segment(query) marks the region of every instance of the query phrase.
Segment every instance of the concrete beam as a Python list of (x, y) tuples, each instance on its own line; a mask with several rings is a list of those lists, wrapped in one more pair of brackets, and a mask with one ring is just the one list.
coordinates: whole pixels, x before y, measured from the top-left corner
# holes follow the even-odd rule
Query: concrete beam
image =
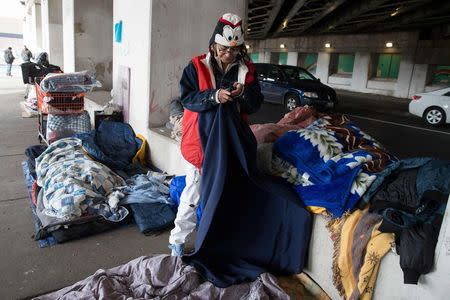
[(439, 3), (439, 5), (432, 7), (428, 7), (414, 12), (414, 13), (400, 17), (393, 22), (392, 24), (380, 27), (378, 28), (381, 30), (387, 30), (399, 26), (409, 24), (416, 21), (420, 21), (419, 22), (428, 17), (439, 14), (445, 14), (450, 11), (450, 1), (446, 1), (443, 3)]
[(392, 15), (388, 13), (384, 14), (379, 17), (374, 18), (363, 23), (358, 25), (355, 25), (352, 30), (356, 32), (369, 27), (373, 25), (381, 22), (390, 18), (397, 18), (402, 15), (410, 11), (414, 11), (415, 10), (421, 6), (429, 2), (431, 2), (431, 0), (425, 0), (415, 4), (411, 4), (407, 6), (402, 6), (400, 10), (398, 10), (396, 15), (392, 16)]
[(300, 34), (304, 32), (312, 26), (321, 20), (332, 12), (347, 0), (337, 0), (333, 2), (329, 4), (328, 4), (324, 10), (316, 16), (304, 26), (303, 26), (301, 30), (297, 31), (296, 34)]
[(375, 0), (373, 1), (363, 1), (357, 2), (344, 13), (334, 17), (331, 21), (326, 23), (316, 30), (319, 33), (323, 33), (331, 29), (333, 29), (344, 23), (361, 15), (376, 8), (389, 0)]
[(297, 0), (295, 4), (292, 7), (285, 19), (284, 19), (282, 24), (280, 24), (276, 31), (274, 36), (275, 36), (279, 33), (282, 32), (285, 27), (284, 25), (288, 25), (289, 21), (294, 17), (301, 8), (305, 4), (306, 0)]
[(272, 27), (273, 23), (279, 12), (284, 1), (282, 0), (273, 0), (272, 2), (273, 6), (270, 12), (270, 14), (265, 25), (265, 27), (261, 35), (262, 35), (263, 38), (266, 38), (271, 27)]

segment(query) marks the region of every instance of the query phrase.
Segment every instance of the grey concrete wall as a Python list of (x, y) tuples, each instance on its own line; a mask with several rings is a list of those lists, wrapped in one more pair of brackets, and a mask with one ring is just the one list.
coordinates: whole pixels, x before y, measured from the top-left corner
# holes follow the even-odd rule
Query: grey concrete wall
[(192, 57), (207, 52), (210, 38), (219, 18), (225, 13), (230, 12), (237, 14), (245, 18), (246, 0), (175, 0), (171, 1), (161, 0), (153, 0), (152, 4), (151, 25), (151, 53), (150, 88), (149, 127), (160, 126), (168, 120), (169, 104), (170, 100), (179, 95), (179, 81), (184, 68)]
[[(385, 53), (393, 53), (397, 52), (406, 53), (413, 53), (416, 47), (418, 36), (418, 32), (394, 32), (390, 33), (365, 34), (343, 35), (328, 35), (306, 36), (291, 38), (281, 38), (262, 40), (248, 40), (254, 52), (270, 51), (271, 52), (281, 52), (285, 51), (296, 52), (317, 52), (326, 51), (332, 53), (347, 53), (362, 52)], [(395, 44), (393, 48), (385, 48), (386, 41), (391, 41)], [(283, 44), (287, 45), (285, 49), (280, 49), (278, 45)], [(327, 42), (331, 43), (331, 48), (324, 48)]]
[(113, 0), (76, 0), (74, 3), (74, 20), (75, 52), (75, 71), (90, 70), (95, 71), (97, 78), (103, 85), (102, 89), (107, 90), (111, 90), (112, 86), (112, 65), (113, 51), (112, 47), (113, 43)]
[(123, 25), (122, 32), (122, 42), (113, 41), (113, 78), (115, 101), (117, 101), (121, 86), (118, 80), (120, 68), (130, 68), (130, 79), (129, 92), (130, 96), (129, 111), (129, 121), (136, 133), (144, 134), (148, 131), (150, 88), (150, 47), (151, 25), (151, 2), (146, 0), (133, 0), (134, 5), (129, 6), (129, 0), (114, 0), (114, 24), (122, 20)]

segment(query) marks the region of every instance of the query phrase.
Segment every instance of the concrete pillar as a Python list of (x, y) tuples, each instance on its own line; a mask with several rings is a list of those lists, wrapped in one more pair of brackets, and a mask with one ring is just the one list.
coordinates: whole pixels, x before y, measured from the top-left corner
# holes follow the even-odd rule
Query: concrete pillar
[(297, 66), (298, 56), (298, 52), (288, 52), (287, 61), (287, 65), (296, 66)]
[(65, 72), (75, 72), (75, 37), (74, 32), (75, 28), (74, 23), (74, 0), (63, 0), (62, 7), (63, 5), (63, 61), (64, 63), (63, 68)]
[(33, 1), (29, 0), (26, 7), (27, 9), (27, 15), (30, 19), (28, 23), (29, 27), (29, 35), (27, 38), (27, 44), (24, 44), (30, 49), (33, 54), (37, 54), (38, 52), (42, 51), (42, 27), (41, 10), (41, 6), (38, 2), (37, 4)]
[(259, 62), (264, 63), (270, 63), (271, 53), (270, 51), (264, 51), (259, 53), (260, 57), (259, 55)]
[(96, 1), (86, 0), (64, 0), (63, 4), (64, 66), (65, 71), (74, 71), (91, 70), (96, 72), (97, 79), (102, 83), (104, 91), (112, 89), (112, 61), (113, 51), (112, 47), (113, 39), (113, 0), (100, 0)]
[(178, 0), (171, 1), (159, 0), (134, 0), (132, 6), (128, 0), (114, 0), (114, 24), (122, 20), (122, 42), (114, 42), (114, 94), (121, 89), (120, 83), (117, 79), (119, 75), (119, 66), (128, 67), (130, 71), (130, 90), (129, 121), (136, 132), (145, 133), (149, 127), (161, 126), (168, 121), (169, 109), (169, 104), (172, 99), (180, 96), (179, 83), (183, 70), (192, 57), (207, 52), (209, 40), (218, 20), (223, 13), (230, 12), (240, 14), (245, 21), (245, 0), (198, 0), (194, 1)]
[(414, 65), (413, 60), (413, 56), (408, 54), (402, 54), (401, 59), (397, 81), (394, 92), (394, 97), (406, 98), (408, 97), (410, 85), (412, 77), (413, 69)]
[(63, 35), (62, 12), (62, 4), (61, 0), (41, 0), (42, 18), (42, 22), (43, 48), (49, 55), (50, 64), (51, 63), (62, 67), (64, 63), (63, 58)]
[(41, 9), (41, 5), (38, 3), (34, 3), (31, 7), (32, 24), (33, 32), (33, 41), (32, 48), (29, 47), (35, 55), (42, 51), (42, 26)]
[(32, 23), (32, 19), (31, 12), (28, 12), (26, 9), (25, 14), (23, 21), (23, 44), (28, 46), (30, 47), (33, 43), (33, 36)]
[(369, 74), (370, 60), (371, 56), (370, 53), (364, 52), (356, 52), (355, 54), (354, 69), (353, 69), (351, 85), (352, 90), (362, 91), (367, 88), (367, 83)]
[(49, 51), (49, 5), (48, 0), (41, 0), (41, 11), (42, 31), (42, 47), (44, 51), (48, 53)]
[(413, 95), (417, 93), (421, 93), (425, 91), (426, 81), (427, 83), (427, 77), (429, 65), (427, 64), (415, 64), (413, 68), (413, 72), (410, 85), (408, 97), (412, 97)]
[(319, 52), (318, 55), (317, 65), (316, 72), (316, 77), (320, 79), (322, 83), (327, 83), (329, 75), (329, 69), (331, 54), (327, 52)]

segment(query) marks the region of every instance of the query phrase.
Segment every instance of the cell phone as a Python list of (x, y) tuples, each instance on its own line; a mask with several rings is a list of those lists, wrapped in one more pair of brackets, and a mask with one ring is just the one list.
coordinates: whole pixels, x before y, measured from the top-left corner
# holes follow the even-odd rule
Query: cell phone
[(234, 86), (231, 86), (227, 88), (224, 90), (231, 92), (234, 90)]

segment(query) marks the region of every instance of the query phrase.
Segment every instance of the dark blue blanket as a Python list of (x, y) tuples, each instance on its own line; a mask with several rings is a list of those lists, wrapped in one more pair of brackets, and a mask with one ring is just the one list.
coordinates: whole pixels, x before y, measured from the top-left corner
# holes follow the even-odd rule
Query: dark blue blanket
[(256, 141), (249, 127), (240, 118), (234, 106), (229, 104), (220, 106), (199, 115), (199, 126), (204, 155), (201, 190), (203, 215), (197, 232), (196, 249), (192, 255), (183, 257), (184, 261), (192, 265), (217, 287), (225, 287), (245, 281), (252, 281), (263, 272), (278, 274), (298, 273), (302, 271), (307, 254), (311, 229), (311, 215), (306, 211), (298, 197), (289, 185), (274, 177), (264, 177), (256, 173)]

